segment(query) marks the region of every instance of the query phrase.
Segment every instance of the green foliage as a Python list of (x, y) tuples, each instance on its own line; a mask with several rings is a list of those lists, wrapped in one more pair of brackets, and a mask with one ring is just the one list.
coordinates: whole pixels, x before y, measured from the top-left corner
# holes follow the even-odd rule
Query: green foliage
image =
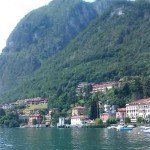
[(4, 109), (0, 108), (0, 118), (4, 116), (5, 116), (5, 112)]
[(100, 118), (96, 118), (95, 120), (95, 124), (98, 125), (103, 125), (103, 122)]
[(58, 123), (60, 115), (59, 113), (52, 113), (52, 125), (56, 125)]
[(137, 123), (139, 123), (140, 124), (145, 122), (144, 118), (140, 117), (137, 118)]
[[(39, 69), (44, 61), (50, 57), (54, 55), (63, 49), (77, 34), (85, 29), (88, 25), (90, 21), (94, 19), (97, 15), (94, 9), (91, 4), (86, 3), (81, 0), (64, 0), (66, 1), (59, 0), (55, 0), (48, 5), (35, 10), (26, 15), (18, 24), (15, 29), (8, 38), (7, 45), (0, 57), (0, 81), (5, 84), (0, 84), (1, 89), (0, 94), (5, 91), (10, 89), (10, 88), (14, 89), (14, 87), (20, 83), (24, 82), (24, 77), (30, 75), (32, 76), (33, 72)], [(32, 93), (33, 95), (36, 93)]]
[[(72, 28), (65, 24), (70, 22), (72, 17), (67, 18), (69, 13), (75, 20), (76, 16), (78, 19), (74, 24), (76, 28), (80, 24), (78, 15), (82, 18), (81, 8), (76, 6), (82, 6), (68, 1), (70, 3), (61, 6), (60, 10), (56, 13), (54, 18), (51, 19), (48, 12), (51, 12), (54, 4), (50, 6), (51, 10), (43, 8), (35, 13), (31, 13), (31, 14), (25, 18), (31, 26), (37, 27), (36, 32), (40, 33), (40, 38), (29, 46), (28, 48), (20, 49), (16, 52), (4, 52), (1, 57), (2, 62), (0, 66), (1, 72), (1, 79), (3, 76), (3, 83), (6, 85), (13, 85), (13, 90), (10, 86), (8, 92), (1, 96), (2, 101), (41, 96), (40, 97), (49, 97), (49, 107), (56, 107), (61, 110), (65, 109), (69, 109), (71, 104), (75, 104), (79, 102), (83, 99), (88, 106), (92, 103), (93, 114), (98, 114), (94, 110), (97, 100), (104, 102), (108, 100), (110, 104), (115, 104), (122, 107), (129, 101), (150, 96), (149, 84), (150, 74), (150, 52), (149, 54), (150, 47), (149, 43), (150, 39), (150, 33), (149, 29), (150, 21), (149, 19), (150, 15), (150, 3), (143, 4), (136, 2), (129, 2), (116, 4), (110, 8), (104, 16), (96, 16), (91, 14), (87, 24), (81, 28), (74, 34)], [(118, 80), (123, 77), (127, 78), (127, 82), (123, 80), (122, 86), (118, 89), (114, 89), (110, 90), (105, 94), (100, 93), (97, 98), (93, 100), (90, 93), (87, 88), (86, 98), (84, 97), (78, 98), (75, 91), (79, 82), (93, 82), (98, 83), (107, 81)], [(52, 22), (52, 27), (54, 22), (58, 26), (48, 28), (41, 29), (43, 26), (42, 22), (50, 21), (47, 26)], [(57, 34), (61, 31), (64, 31), (65, 27), (70, 29), (66, 34)], [(71, 37), (68, 42), (62, 44), (65, 38), (62, 40), (63, 35), (66, 37)], [(46, 16), (41, 18), (38, 14), (43, 14), (42, 10), (48, 15), (49, 21)], [(34, 67), (34, 65), (28, 70), (29, 64), (39, 64)], [(118, 10), (122, 9), (122, 15), (118, 15)], [(54, 10), (52, 14), (58, 10), (58, 4)], [(56, 55), (52, 57), (46, 58), (47, 56), (51, 56), (51, 53)], [(78, 10), (77, 16), (76, 14), (73, 10)], [(32, 57), (30, 57), (29, 51), (31, 51)], [(89, 4), (88, 8), (94, 6)], [(92, 117), (97, 119), (96, 115)], [(65, 16), (63, 20), (61, 16)], [(26, 74), (26, 70), (30, 71)], [(93, 8), (90, 9), (93, 13)], [(30, 15), (32, 16), (30, 21)], [(57, 27), (58, 27), (58, 31), (56, 31)], [(6, 75), (3, 74), (5, 71)]]
[(40, 109), (39, 111), (39, 115), (40, 114), (43, 116), (47, 114), (48, 113), (48, 109)]
[(8, 113), (4, 113), (6, 114), (0, 117), (0, 126), (4, 126), (12, 128), (13, 127), (19, 127), (19, 122), (20, 124), (18, 116), (19, 115), (15, 112), (6, 112)]
[(33, 119), (32, 122), (33, 125), (36, 125), (37, 124), (37, 120), (35, 119)]
[(90, 114), (89, 112), (90, 119), (95, 119), (99, 117), (98, 103), (95, 101), (91, 101), (90, 104)]
[(125, 124), (131, 123), (131, 119), (128, 117), (126, 117), (125, 120)]
[(108, 126), (112, 124), (116, 124), (117, 123), (117, 119), (113, 118), (109, 118), (109, 120), (108, 118), (106, 122), (107, 126)]

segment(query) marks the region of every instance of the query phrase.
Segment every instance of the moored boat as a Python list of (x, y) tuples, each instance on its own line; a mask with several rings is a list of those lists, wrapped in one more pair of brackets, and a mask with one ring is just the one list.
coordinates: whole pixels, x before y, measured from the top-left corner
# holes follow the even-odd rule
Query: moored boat
[(106, 128), (108, 129), (116, 129), (116, 126), (110, 126), (108, 127)]
[(133, 127), (121, 125), (118, 125), (117, 128), (117, 130), (122, 131), (128, 131), (133, 129)]
[(142, 131), (145, 133), (150, 133), (150, 128), (148, 129), (143, 129)]

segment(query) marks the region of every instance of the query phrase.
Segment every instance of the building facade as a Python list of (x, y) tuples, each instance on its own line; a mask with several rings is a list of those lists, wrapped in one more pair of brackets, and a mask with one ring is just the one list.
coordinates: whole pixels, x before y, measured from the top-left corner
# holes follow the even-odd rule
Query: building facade
[(74, 107), (72, 110), (72, 116), (76, 116), (85, 115), (86, 113), (86, 108), (81, 106), (76, 106), (78, 107)]
[(86, 108), (81, 106), (76, 106), (78, 107), (74, 107), (72, 110), (71, 125), (76, 126), (76, 125), (80, 125), (84, 124), (84, 123), (88, 118), (86, 115)]
[(92, 85), (93, 88), (92, 93), (95, 93), (100, 92), (104, 93), (108, 90), (112, 89), (112, 88), (117, 86), (117, 83), (115, 82), (103, 82), (105, 83), (93, 84)]
[(129, 117), (131, 120), (131, 122), (136, 122), (138, 117), (143, 117), (141, 118), (147, 119), (150, 115), (150, 98), (146, 98), (148, 99), (143, 99), (132, 102), (128, 104), (126, 104), (126, 117)]
[(124, 121), (126, 116), (126, 108), (118, 108), (116, 114), (116, 118), (119, 119), (121, 120), (119, 121)]

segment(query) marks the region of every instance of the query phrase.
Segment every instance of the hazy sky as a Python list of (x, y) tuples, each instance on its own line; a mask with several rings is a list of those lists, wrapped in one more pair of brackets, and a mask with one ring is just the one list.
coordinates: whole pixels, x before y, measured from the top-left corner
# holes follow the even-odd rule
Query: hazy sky
[[(48, 4), (51, 0), (1, 0), (0, 9), (0, 53), (5, 46), (6, 45), (6, 41), (8, 37), (14, 28), (21, 19), (22, 18), (29, 12), (32, 10), (44, 5)], [(84, 0), (87, 1), (95, 1), (93, 0)]]

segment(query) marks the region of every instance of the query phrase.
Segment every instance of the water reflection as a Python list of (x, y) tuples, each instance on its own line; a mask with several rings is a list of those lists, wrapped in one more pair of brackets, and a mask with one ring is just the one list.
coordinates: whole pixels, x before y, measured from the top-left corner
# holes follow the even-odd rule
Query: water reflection
[(142, 134), (138, 134), (138, 131), (134, 130), (130, 132), (120, 132), (115, 130), (101, 129), (76, 129), (78, 128), (72, 129), (59, 129), (53, 128), (33, 129), (29, 128), (27, 129), (0, 129), (0, 150), (54, 150), (146, 150), (150, 149), (150, 136)]

